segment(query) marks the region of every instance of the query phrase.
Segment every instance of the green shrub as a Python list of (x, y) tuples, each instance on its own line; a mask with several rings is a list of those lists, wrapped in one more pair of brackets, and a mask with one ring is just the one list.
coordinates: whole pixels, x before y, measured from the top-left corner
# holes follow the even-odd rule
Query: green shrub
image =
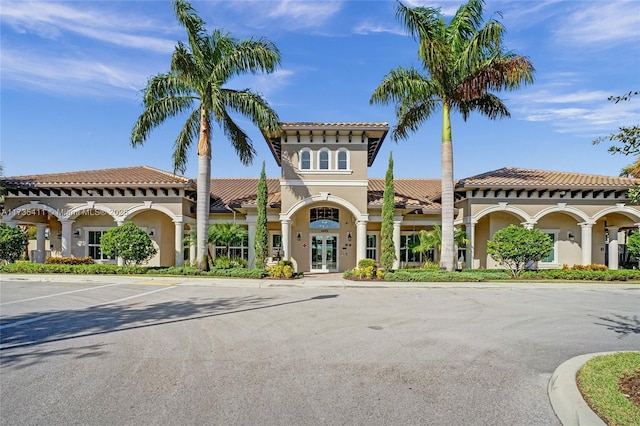
[(46, 264), (61, 264), (70, 265), (95, 264), (94, 260), (89, 256), (85, 257), (47, 257), (45, 261)]
[(376, 260), (372, 259), (364, 258), (366, 259), (361, 259), (358, 263), (357, 267), (360, 268), (374, 267), (375, 265), (375, 261)]
[(518, 277), (529, 264), (539, 261), (549, 254), (553, 248), (553, 244), (551, 238), (545, 233), (538, 229), (528, 229), (521, 226), (510, 225), (495, 232), (491, 240), (487, 241), (487, 253), (495, 260), (509, 269), (514, 277)]
[(277, 264), (267, 267), (266, 271), (268, 275), (273, 278), (292, 278), (294, 275), (293, 262), (289, 260), (280, 260)]
[(19, 227), (11, 227), (4, 224), (0, 224), (0, 260), (3, 260), (9, 263), (12, 263), (19, 259), (24, 253), (24, 251), (28, 244), (28, 238), (26, 233)]
[(126, 222), (125, 224), (110, 229), (101, 236), (100, 243), (102, 252), (108, 256), (119, 257), (124, 261), (125, 266), (133, 264), (138, 265), (145, 263), (158, 253), (154, 246), (148, 234), (132, 222)]
[(225, 256), (222, 256), (214, 258), (212, 268), (219, 269), (244, 268), (248, 267), (247, 266), (247, 261), (241, 258), (233, 258)]

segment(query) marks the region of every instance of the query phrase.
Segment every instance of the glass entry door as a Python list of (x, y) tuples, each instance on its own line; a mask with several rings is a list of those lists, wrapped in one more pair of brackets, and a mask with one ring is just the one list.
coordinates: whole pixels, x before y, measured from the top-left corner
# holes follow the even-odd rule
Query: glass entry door
[(321, 234), (311, 235), (311, 271), (337, 272), (338, 270), (337, 258), (338, 254), (338, 239), (337, 235)]

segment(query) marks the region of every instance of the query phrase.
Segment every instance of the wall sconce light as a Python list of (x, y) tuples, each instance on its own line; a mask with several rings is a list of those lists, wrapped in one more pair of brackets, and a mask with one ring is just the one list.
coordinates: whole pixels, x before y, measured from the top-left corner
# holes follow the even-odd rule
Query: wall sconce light
[(572, 231), (568, 231), (567, 236), (570, 241), (573, 242), (575, 241), (575, 237)]
[(74, 237), (79, 238), (80, 238), (81, 234), (81, 228), (76, 228), (73, 233)]
[(149, 231), (148, 235), (151, 237), (154, 237), (155, 235), (155, 228), (150, 228)]
[(61, 239), (62, 235), (62, 233), (63, 232), (59, 231), (57, 233), (57, 238), (60, 239)]
[(348, 232), (347, 235), (347, 240), (350, 241), (352, 240), (352, 236), (351, 232)]
[(302, 236), (300, 230), (299, 232), (298, 230), (297, 235), (296, 237), (297, 241), (301, 241)]

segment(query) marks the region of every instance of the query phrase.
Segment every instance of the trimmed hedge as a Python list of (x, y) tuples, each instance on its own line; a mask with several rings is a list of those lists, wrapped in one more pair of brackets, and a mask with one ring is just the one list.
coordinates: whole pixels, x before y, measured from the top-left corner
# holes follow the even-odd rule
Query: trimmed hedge
[(134, 266), (120, 267), (116, 265), (104, 264), (71, 265), (65, 264), (43, 264), (27, 262), (19, 262), (14, 264), (0, 265), (0, 273), (34, 273), (55, 274), (59, 273), (68, 274), (95, 274), (99, 275), (104, 274), (120, 275), (125, 274), (147, 274), (148, 267)]
[(507, 280), (511, 277), (507, 271), (499, 270), (469, 270), (457, 272), (450, 272), (439, 270), (407, 269), (395, 270), (397, 271), (387, 272), (384, 275), (384, 280), (388, 281), (411, 282), (468, 282), (501, 281)]
[(520, 278), (524, 280), (568, 280), (591, 281), (640, 281), (640, 270), (576, 270), (554, 269), (552, 270), (524, 271)]
[(142, 275), (146, 274), (155, 275), (173, 275), (223, 277), (246, 278), (260, 279), (266, 276), (266, 272), (262, 269), (233, 268), (229, 269), (215, 269), (205, 272), (192, 267), (165, 267), (121, 266), (106, 264), (69, 265), (65, 264), (42, 264), (27, 262), (19, 262), (11, 264), (0, 265), (0, 273), (48, 274), (70, 274), (123, 275)]

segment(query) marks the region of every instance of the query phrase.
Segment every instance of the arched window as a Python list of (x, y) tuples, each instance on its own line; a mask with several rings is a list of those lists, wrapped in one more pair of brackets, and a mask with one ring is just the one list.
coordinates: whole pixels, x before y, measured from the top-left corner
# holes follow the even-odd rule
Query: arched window
[(300, 164), (299, 169), (302, 170), (310, 170), (311, 168), (311, 152), (310, 150), (305, 148), (306, 149), (301, 150), (300, 153)]
[(348, 162), (348, 151), (345, 149), (339, 149), (337, 153), (337, 169), (340, 170), (348, 170), (349, 167)]
[(309, 229), (340, 229), (339, 218), (339, 209), (336, 208), (322, 207), (310, 209), (310, 214)]
[(318, 169), (323, 170), (329, 170), (330, 166), (329, 153), (328, 149), (321, 149), (319, 153), (318, 164)]

